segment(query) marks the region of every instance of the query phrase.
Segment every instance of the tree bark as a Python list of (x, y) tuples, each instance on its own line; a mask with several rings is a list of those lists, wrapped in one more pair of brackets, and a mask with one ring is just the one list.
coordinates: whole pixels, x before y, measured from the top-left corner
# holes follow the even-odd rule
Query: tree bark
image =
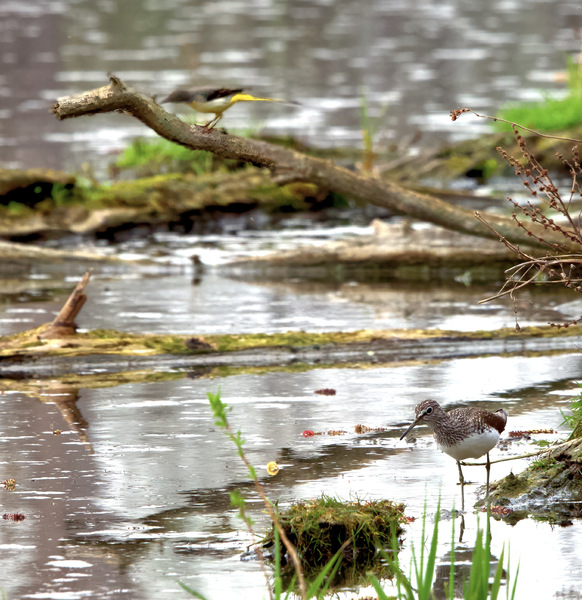
[(91, 271), (87, 271), (67, 300), (54, 320), (40, 336), (43, 339), (59, 339), (76, 335), (77, 326), (74, 321), (87, 299), (84, 290), (89, 280)]
[(220, 156), (268, 168), (277, 183), (297, 181), (310, 182), (339, 194), (389, 209), (394, 212), (467, 234), (492, 239), (506, 238), (514, 244), (548, 248), (548, 244), (560, 244), (563, 250), (581, 252), (578, 244), (567, 245), (565, 238), (532, 222), (525, 224), (530, 233), (517, 225), (514, 219), (492, 214), (482, 215), (493, 229), (487, 227), (475, 217), (475, 211), (454, 206), (434, 196), (412, 191), (386, 180), (381, 180), (369, 174), (360, 174), (321, 159), (310, 157), (299, 152), (265, 142), (238, 137), (217, 129), (207, 130), (200, 126), (187, 124), (163, 109), (154, 99), (126, 86), (116, 77), (111, 75), (109, 85), (75, 96), (58, 99), (52, 110), (59, 120), (108, 112), (119, 111), (137, 118), (164, 138), (192, 149), (208, 151)]

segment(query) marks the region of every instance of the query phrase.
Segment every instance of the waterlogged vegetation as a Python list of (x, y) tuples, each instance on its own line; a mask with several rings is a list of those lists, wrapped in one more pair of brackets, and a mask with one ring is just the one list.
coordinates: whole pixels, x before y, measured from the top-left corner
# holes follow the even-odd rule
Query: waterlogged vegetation
[(544, 338), (575, 337), (581, 335), (581, 327), (574, 326), (557, 330), (551, 327), (523, 327), (518, 331), (514, 328), (503, 328), (497, 330), (466, 332), (439, 330), (360, 330), (317, 333), (301, 331), (267, 334), (210, 334), (195, 337), (184, 335), (137, 334), (106, 329), (99, 329), (78, 333), (72, 338), (45, 340), (42, 336), (49, 325), (43, 325), (34, 329), (7, 336), (0, 336), (0, 356), (8, 357), (13, 355), (86, 356), (93, 354), (144, 355), (166, 354), (185, 355), (234, 352), (265, 349), (284, 348), (291, 350), (295, 348), (312, 348), (316, 350), (325, 347), (341, 352), (342, 348), (347, 350), (355, 345), (370, 345), (370, 351), (375, 345), (401, 340), (415, 341), (447, 340), (452, 344), (458, 342), (515, 339), (523, 340)]
[[(389, 500), (375, 500), (365, 501), (357, 499), (344, 500), (324, 495), (310, 500), (300, 500), (278, 513), (279, 521), (288, 538), (294, 545), (300, 557), (307, 579), (314, 579), (324, 566), (341, 550), (341, 564), (338, 568), (333, 583), (334, 587), (368, 584), (366, 572), (372, 570), (383, 577), (391, 578), (394, 573), (383, 559), (379, 549), (391, 548), (394, 536), (399, 539), (403, 532), (402, 524), (407, 523), (403, 505)], [(274, 543), (276, 527), (267, 532), (264, 542), (267, 547)], [(292, 565), (286, 565), (287, 580), (291, 580)]]
[[(448, 581), (442, 582), (443, 588), (438, 590), (435, 582), (440, 513), (440, 500), (436, 512), (428, 552), (426, 546), (428, 535), (426, 528), (427, 513), (426, 506), (423, 516), (420, 552), (416, 552), (413, 544), (413, 557), (409, 576), (405, 574), (399, 563), (397, 550), (386, 556), (387, 561), (393, 566), (396, 573), (398, 600), (432, 600), (436, 597), (451, 600), (459, 597), (456, 586), (455, 551), (455, 528), (453, 519), (450, 559), (450, 568)], [(491, 552), (490, 516), (488, 512), (486, 530), (478, 529), (474, 546), (470, 571), (468, 579), (461, 582), (462, 597), (466, 600), (496, 600), (500, 595), (502, 583), (505, 577), (505, 597), (514, 599), (517, 587), (519, 568), (511, 581), (510, 557), (507, 553), (507, 565), (504, 569), (505, 549), (503, 549), (499, 561), (494, 561)], [(371, 574), (370, 579), (380, 600), (390, 600), (377, 578)], [(495, 574), (491, 580), (491, 571)]]
[[(527, 102), (509, 105), (502, 108), (496, 115), (501, 118), (541, 132), (556, 131), (564, 130), (580, 126), (582, 122), (582, 63), (567, 57), (567, 76), (568, 90), (566, 95), (560, 98), (547, 94), (543, 100), (536, 102)], [(494, 127), (501, 131), (510, 130), (510, 125), (497, 121)]]
[[(262, 540), (258, 538), (253, 521), (248, 515), (244, 498), (236, 491), (230, 493), (231, 502), (255, 540), (254, 548), (264, 574), (269, 599), (289, 598), (292, 592), (304, 599), (325, 597), (330, 592), (338, 591), (344, 586), (372, 584), (380, 600), (394, 598), (386, 593), (381, 580), (395, 580), (398, 600), (430, 600), (435, 597), (458, 598), (459, 583), (456, 579), (455, 550), (455, 522), (453, 517), (449, 579), (443, 583), (436, 583), (437, 552), (440, 520), (440, 499), (437, 507), (428, 550), (427, 511), (425, 502), (418, 554), (413, 543), (411, 571), (407, 576), (398, 559), (402, 541), (403, 527), (409, 520), (404, 514), (404, 506), (387, 500), (374, 502), (346, 501), (326, 496), (313, 500), (295, 502), (287, 510), (281, 510), (270, 501), (258, 479), (255, 468), (249, 463), (244, 450), (244, 440), (240, 431), (233, 431), (228, 420), (229, 409), (218, 393), (207, 394), (217, 424), (235, 446), (263, 502), (272, 522), (272, 528)], [(498, 561), (492, 557), (488, 512), (486, 530), (478, 529), (469, 577), (459, 585), (466, 600), (497, 600), (504, 582), (507, 598), (515, 598), (518, 571), (512, 576), (509, 557), (504, 548)], [(194, 597), (204, 600), (204, 596), (179, 581), (180, 586)], [(272, 552), (267, 557), (265, 548), (271, 548)]]
[(543, 440), (536, 444), (544, 448), (538, 453), (533, 453), (529, 467), (516, 475), (512, 473), (494, 484), (492, 497), (496, 503), (502, 506), (518, 506), (521, 510), (514, 510), (509, 518), (513, 522), (530, 515), (557, 523), (567, 523), (572, 516), (579, 516), (578, 504), (582, 499), (582, 392), (573, 399), (567, 412), (562, 411), (565, 425), (571, 427), (572, 431), (567, 441), (556, 445)]

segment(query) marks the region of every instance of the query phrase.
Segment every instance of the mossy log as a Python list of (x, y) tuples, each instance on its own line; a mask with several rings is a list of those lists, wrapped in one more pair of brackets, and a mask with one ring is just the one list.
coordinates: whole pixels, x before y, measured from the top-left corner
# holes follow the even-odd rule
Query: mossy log
[(74, 185), (75, 181), (75, 176), (59, 171), (47, 169), (12, 169), (0, 168), (0, 204), (8, 204), (11, 202), (17, 202), (29, 205), (33, 205), (42, 200), (47, 195), (51, 195), (53, 189), (55, 185), (66, 187)]
[(542, 354), (572, 352), (572, 348), (582, 346), (582, 327), (574, 327), (558, 330), (549, 327), (523, 328), (517, 333), (513, 328), (471, 333), (435, 330), (368, 330), (321, 333), (291, 332), (271, 334), (203, 335), (198, 336), (133, 334), (110, 330), (95, 330), (57, 339), (45, 339), (44, 333), (50, 325), (44, 325), (33, 330), (0, 338), (0, 356), (4, 377), (54, 377), (92, 371), (97, 368), (109, 373), (137, 370), (185, 369), (225, 366), (246, 366), (250, 368), (303, 364), (321, 366), (343, 364), (397, 364), (496, 354), (505, 355)]
[(144, 178), (131, 181), (120, 181), (109, 185), (86, 187), (72, 182), (60, 196), (48, 189), (35, 195), (36, 202), (32, 206), (21, 196), (21, 203), (3, 206), (0, 198), (0, 235), (11, 239), (33, 235), (57, 235), (69, 232), (80, 234), (90, 234), (130, 225), (157, 225), (178, 221), (184, 215), (200, 214), (211, 210), (244, 212), (260, 206), (267, 211), (275, 211), (281, 208), (306, 209), (312, 201), (321, 195), (316, 185), (297, 183), (280, 186), (272, 181), (266, 170), (250, 166), (233, 172), (222, 171), (200, 175), (175, 173)]

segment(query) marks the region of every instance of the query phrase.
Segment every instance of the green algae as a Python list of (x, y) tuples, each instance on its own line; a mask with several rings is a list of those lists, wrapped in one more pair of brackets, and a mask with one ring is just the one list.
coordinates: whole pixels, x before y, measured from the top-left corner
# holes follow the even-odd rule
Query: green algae
[(439, 340), (462, 341), (466, 340), (517, 339), (582, 336), (582, 326), (557, 329), (550, 327), (527, 327), (517, 331), (513, 328), (506, 328), (490, 331), (463, 332), (440, 330), (359, 330), (347, 332), (328, 332), (318, 333), (299, 331), (269, 334), (258, 333), (250, 334), (227, 334), (191, 336), (183, 335), (135, 334), (109, 329), (100, 329), (78, 333), (73, 337), (60, 340), (43, 340), (43, 333), (48, 326), (44, 325), (37, 328), (9, 336), (0, 336), (0, 356), (21, 355), (76, 355), (83, 356), (102, 353), (123, 355), (142, 354), (165, 354), (186, 355), (234, 352), (251, 349), (286, 348), (320, 348), (334, 346), (341, 349), (342, 346), (373, 344), (385, 341), (408, 340)]

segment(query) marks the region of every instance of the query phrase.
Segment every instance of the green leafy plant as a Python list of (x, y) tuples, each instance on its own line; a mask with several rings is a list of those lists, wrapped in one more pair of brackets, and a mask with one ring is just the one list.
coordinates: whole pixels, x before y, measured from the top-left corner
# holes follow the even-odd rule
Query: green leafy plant
[[(321, 597), (323, 593), (320, 589), (317, 593), (313, 593), (314, 583), (307, 589), (302, 567), (296, 549), (289, 540), (280, 524), (275, 507), (267, 497), (257, 477), (255, 468), (249, 462), (243, 448), (245, 442), (240, 431), (233, 431), (229, 424), (228, 417), (229, 407), (221, 401), (220, 390), (215, 394), (208, 392), (207, 396), (213, 412), (216, 425), (221, 428), (236, 447), (240, 458), (246, 467), (258, 493), (261, 498), (287, 552), (294, 567), (301, 598), (305, 600), (313, 596)], [(256, 537), (253, 530), (253, 523), (246, 513), (244, 497), (237, 493), (233, 493), (230, 497), (239, 512), (239, 516), (244, 521), (252, 536)], [(260, 564), (266, 579), (269, 596), (272, 600), (273, 596), (264, 558), (259, 545), (255, 545)], [(274, 578), (280, 577), (280, 572)], [(333, 563), (329, 568), (333, 568)], [(184, 585), (180, 584), (185, 589)]]

